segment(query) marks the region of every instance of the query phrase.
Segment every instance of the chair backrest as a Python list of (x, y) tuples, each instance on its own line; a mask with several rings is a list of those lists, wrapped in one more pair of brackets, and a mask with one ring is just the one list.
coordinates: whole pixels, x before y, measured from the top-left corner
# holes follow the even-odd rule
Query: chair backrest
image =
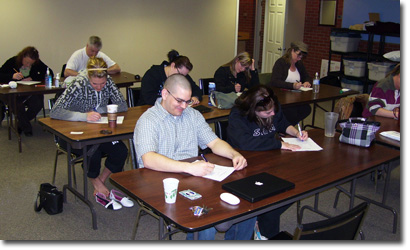
[(208, 88), (209, 82), (214, 82), (214, 78), (202, 78), (200, 79), (199, 80), (199, 88), (202, 89), (203, 93), (203, 95), (208, 95)]
[(369, 96), (369, 94), (362, 94), (358, 95), (352, 96), (342, 98), (338, 101), (337, 102), (334, 109), (336, 113), (339, 113), (339, 120), (347, 119), (351, 117), (361, 117), (362, 113), (368, 102)]
[(259, 73), (259, 80), (260, 84), (264, 85), (268, 85), (269, 81), (270, 83), (272, 73)]
[(61, 73), (61, 77), (66, 77), (64, 75), (65, 67), (66, 69), (66, 65), (65, 63), (62, 67)]
[(130, 93), (128, 99), (129, 97), (129, 105), (130, 107), (134, 107), (138, 105), (138, 103), (140, 96), (141, 88), (139, 87), (131, 87), (133, 88), (129, 88)]
[(364, 202), (352, 209), (340, 215), (324, 220), (316, 222), (299, 225), (296, 229), (294, 235), (294, 240), (355, 240), (360, 231), (361, 226), (367, 213), (369, 205), (367, 202)]

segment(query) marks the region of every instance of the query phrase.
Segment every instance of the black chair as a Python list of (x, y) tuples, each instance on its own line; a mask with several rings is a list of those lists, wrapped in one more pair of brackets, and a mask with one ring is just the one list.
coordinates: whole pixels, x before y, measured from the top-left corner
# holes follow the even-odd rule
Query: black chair
[(199, 79), (199, 86), (201, 90), (202, 88), (203, 94), (204, 95), (208, 95), (208, 88), (209, 82), (214, 82), (214, 78), (203, 78)]
[(272, 73), (259, 73), (259, 81), (261, 85), (268, 85), (271, 79), (271, 77)]
[(364, 202), (350, 210), (346, 212), (335, 217), (316, 222), (309, 223), (303, 224), (298, 224), (293, 235), (285, 231), (283, 231), (269, 239), (272, 240), (355, 240), (360, 232), (361, 227), (368, 210), (369, 204)]
[(141, 89), (141, 87), (132, 87), (128, 88), (128, 97), (129, 107), (133, 107), (138, 106), (138, 102), (140, 97)]
[(65, 67), (66, 69), (66, 65), (65, 63), (62, 67), (61, 73), (61, 77), (66, 77), (64, 75)]

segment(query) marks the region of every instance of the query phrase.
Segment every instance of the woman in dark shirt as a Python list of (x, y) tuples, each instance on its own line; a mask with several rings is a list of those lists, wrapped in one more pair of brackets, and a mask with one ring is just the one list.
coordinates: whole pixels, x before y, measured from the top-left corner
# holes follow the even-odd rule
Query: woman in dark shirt
[[(229, 118), (229, 123), (227, 131), (228, 143), (233, 147), (241, 150), (260, 151), (276, 149), (295, 150), (300, 149), (299, 145), (290, 144), (279, 140), (277, 133), (285, 133), (303, 140), (308, 140), (308, 133), (305, 131), (300, 132), (287, 121), (283, 114), (279, 103), (273, 91), (270, 87), (263, 85), (258, 85), (245, 92), (235, 101), (235, 105), (232, 109)], [(269, 238), (279, 233), (280, 219), (280, 215), (291, 205), (287, 205), (258, 216), (258, 224), (261, 234), (265, 237)]]
[[(38, 50), (35, 48), (30, 46), (25, 48), (15, 56), (7, 60), (0, 69), (0, 82), (8, 82), (13, 80), (20, 81), (43, 81), (48, 67), (40, 59)], [(17, 97), (17, 105), (16, 109), (18, 110), (18, 129), (19, 133), (23, 132), (27, 136), (32, 136), (32, 128), (30, 121), (35, 118), (38, 113), (43, 107), (44, 104), (43, 95), (33, 95), (29, 96), (25, 96)], [(49, 73), (53, 76), (51, 68)]]
[(169, 61), (163, 61), (161, 65), (153, 65), (144, 75), (141, 82), (141, 90), (138, 105), (154, 105), (157, 98), (161, 96), (161, 91), (163, 88), (165, 80), (172, 74), (181, 74), (185, 76), (190, 83), (192, 90), (192, 97), (193, 105), (198, 104), (202, 99), (202, 91), (189, 75), (189, 72), (193, 70), (193, 66), (188, 57), (179, 55), (179, 53), (175, 50), (171, 50), (168, 54)]
[(234, 59), (218, 68), (214, 75), (214, 79), (216, 87), (216, 91), (225, 93), (236, 92), (242, 92), (246, 89), (259, 84), (259, 80), (258, 73), (254, 65), (254, 61), (247, 52), (242, 52), (237, 55)]
[[(302, 62), (302, 59), (307, 56), (308, 50), (308, 46), (304, 43), (300, 41), (290, 43), (290, 47), (284, 55), (275, 62), (272, 71), (271, 82), (267, 85), (274, 87), (299, 90), (302, 86), (307, 88), (311, 87), (312, 80), (305, 68)], [(305, 104), (292, 107), (284, 108), (283, 111), (288, 121), (293, 125), (295, 125), (308, 116), (311, 112), (311, 108), (309, 104)]]

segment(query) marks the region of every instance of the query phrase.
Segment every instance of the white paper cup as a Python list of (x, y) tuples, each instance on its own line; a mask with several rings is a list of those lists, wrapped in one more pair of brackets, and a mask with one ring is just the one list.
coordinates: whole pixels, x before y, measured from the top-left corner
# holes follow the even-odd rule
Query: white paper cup
[(325, 136), (328, 137), (334, 137), (335, 133), (335, 126), (338, 119), (339, 114), (334, 112), (325, 112)]
[(111, 105), (107, 105), (107, 113), (117, 113), (118, 107), (118, 105), (116, 104), (109, 104)]
[(163, 180), (164, 189), (165, 201), (166, 203), (170, 203), (171, 204), (176, 202), (179, 180), (175, 178), (167, 178)]

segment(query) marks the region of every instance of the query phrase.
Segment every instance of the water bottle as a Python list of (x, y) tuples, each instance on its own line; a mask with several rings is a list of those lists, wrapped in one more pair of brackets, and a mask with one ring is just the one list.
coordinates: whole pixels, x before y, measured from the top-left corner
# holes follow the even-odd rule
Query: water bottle
[(320, 85), (320, 81), (318, 72), (316, 72), (315, 75), (315, 77), (313, 81), (313, 93), (319, 93)]
[(56, 76), (54, 82), (55, 87), (59, 87), (60, 85), (60, 73), (56, 73)]
[(47, 69), (45, 77), (45, 87), (47, 88), (51, 88), (52, 86), (52, 77), (51, 77), (49, 68), (47, 66)]
[(212, 92), (214, 92), (216, 87), (214, 82), (209, 82), (208, 89), (208, 93), (209, 97), (208, 104), (209, 106), (213, 106), (211, 100), (211, 96), (215, 94)]

